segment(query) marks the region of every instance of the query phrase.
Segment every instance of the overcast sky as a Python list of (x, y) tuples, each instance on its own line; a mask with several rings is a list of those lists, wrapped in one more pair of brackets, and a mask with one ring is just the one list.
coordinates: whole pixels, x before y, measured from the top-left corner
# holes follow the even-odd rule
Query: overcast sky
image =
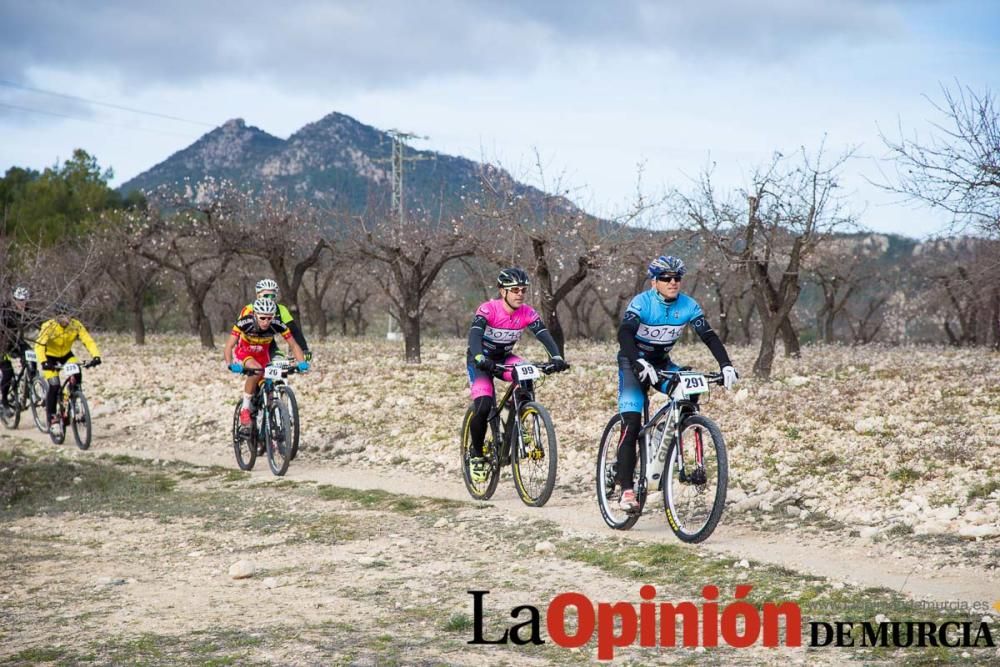
[[(0, 171), (14, 165), (43, 169), (82, 147), (115, 171), (115, 184), (144, 171), (228, 119), (236, 117), (282, 138), (335, 110), (382, 129), (397, 128), (430, 137), (413, 147), (497, 161), (526, 181), (541, 185), (531, 169), (537, 149), (549, 180), (561, 175), (579, 203), (595, 213), (614, 212), (634, 195), (638, 164), (644, 164), (643, 188), (650, 193), (687, 186), (712, 161), (721, 185), (737, 187), (775, 152), (817, 147), (825, 135), (828, 152), (860, 147), (845, 175), (846, 192), (867, 228), (922, 237), (941, 231), (948, 220), (943, 214), (905, 203), (868, 185), (865, 178), (880, 180), (878, 160), (886, 152), (878, 133), (931, 133), (942, 85), (1000, 90), (1000, 1), (783, 0), (668, 2), (641, 1), (449, 1), (183, 2), (0, 0)], [(175, 117), (165, 118), (98, 105), (92, 101)]]

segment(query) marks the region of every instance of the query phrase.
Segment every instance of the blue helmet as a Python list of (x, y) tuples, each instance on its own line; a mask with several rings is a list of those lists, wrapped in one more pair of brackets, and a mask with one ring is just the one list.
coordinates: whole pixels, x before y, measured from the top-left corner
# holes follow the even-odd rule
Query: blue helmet
[(682, 278), (686, 271), (684, 262), (679, 258), (672, 256), (663, 256), (661, 255), (652, 261), (648, 267), (648, 278), (654, 279), (662, 275), (667, 274), (675, 275)]

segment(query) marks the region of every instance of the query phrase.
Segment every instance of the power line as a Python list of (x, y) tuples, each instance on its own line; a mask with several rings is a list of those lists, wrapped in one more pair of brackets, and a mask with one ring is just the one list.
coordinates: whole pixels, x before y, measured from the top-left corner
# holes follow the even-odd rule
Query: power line
[(125, 111), (133, 113), (157, 117), (170, 120), (215, 128), (214, 124), (139, 109), (90, 99), (81, 97), (27, 86), (4, 80), (0, 80), (0, 85), (23, 90), (62, 98)]
[(113, 123), (45, 110), (23, 107), (0, 102), (1, 107), (23, 112), (41, 114), (107, 126), (122, 129), (166, 135), (188, 138), (190, 138), (190, 135), (170, 131), (153, 129)]

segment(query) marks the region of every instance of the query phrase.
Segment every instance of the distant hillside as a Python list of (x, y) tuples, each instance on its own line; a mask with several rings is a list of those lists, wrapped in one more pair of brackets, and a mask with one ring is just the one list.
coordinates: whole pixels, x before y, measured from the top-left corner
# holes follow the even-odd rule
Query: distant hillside
[[(225, 178), (255, 190), (266, 184), (283, 190), (293, 198), (302, 198), (330, 206), (346, 206), (355, 211), (363, 207), (373, 189), (386, 193), (390, 190), (392, 139), (388, 134), (340, 113), (331, 113), (319, 121), (305, 125), (285, 141), (239, 119), (230, 120), (201, 137), (194, 143), (120, 186), (123, 194), (135, 189), (148, 191), (163, 185), (171, 185), (186, 180), (197, 181), (206, 177)], [(406, 162), (404, 174), (404, 200), (408, 209), (423, 208), (437, 209), (443, 194), (446, 207), (460, 208), (462, 194), (479, 190), (480, 164), (467, 159), (434, 152), (408, 149), (404, 156), (422, 158)], [(533, 188), (524, 185), (525, 193), (542, 194)]]

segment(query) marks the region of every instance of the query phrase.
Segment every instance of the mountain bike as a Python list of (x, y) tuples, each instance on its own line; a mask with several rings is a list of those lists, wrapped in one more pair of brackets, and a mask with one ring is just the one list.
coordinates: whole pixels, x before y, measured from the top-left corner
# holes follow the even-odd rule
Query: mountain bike
[(488, 418), (488, 427), (483, 446), (483, 454), (488, 463), (487, 480), (478, 483), (472, 480), (470, 469), (470, 424), (475, 410), (470, 406), (464, 417), (461, 430), (461, 450), (463, 477), (467, 490), (474, 499), (488, 500), (496, 490), (502, 467), (511, 465), (517, 492), (524, 503), (530, 506), (541, 507), (548, 501), (554, 488), (557, 468), (557, 442), (551, 418), (546, 408), (534, 400), (535, 381), (555, 371), (552, 363), (519, 362), (515, 364), (497, 364), (495, 374), (498, 378), (505, 371), (510, 370), (513, 378)]
[(60, 380), (59, 399), (56, 405), (57, 433), (53, 433), (52, 429), (48, 429), (50, 438), (54, 444), (63, 444), (67, 426), (71, 426), (77, 446), (82, 450), (88, 450), (91, 444), (92, 432), (91, 417), (87, 400), (80, 385), (81, 368), (91, 368), (92, 360), (82, 364), (74, 362), (56, 364), (52, 370), (58, 370)]
[(47, 382), (41, 373), (37, 370), (37, 358), (34, 350), (26, 350), (25, 355), (26, 363), (35, 364), (35, 370), (30, 385), (30, 392), (31, 396), (30, 407), (32, 413), (32, 417), (36, 427), (41, 433), (48, 433), (49, 427), (46, 417), (46, 410), (45, 405), (48, 388)]
[[(262, 369), (243, 368), (243, 375), (263, 375), (251, 400), (251, 423), (248, 431), (242, 428), (239, 421), (242, 399), (238, 400), (235, 408), (232, 434), (235, 457), (241, 470), (250, 471), (254, 466), (258, 455), (266, 451), (271, 472), (277, 476), (284, 476), (293, 457), (294, 437), (289, 410), (283, 398), (282, 387), (290, 389), (284, 382), (288, 375), (298, 372), (297, 368), (280, 362), (274, 362)], [(296, 424), (298, 414), (296, 404)]]
[[(299, 447), (299, 436), (300, 432), (297, 399), (294, 391), (287, 380), (287, 373), (283, 378), (274, 382), (278, 388), (280, 398), (285, 405), (288, 412), (292, 435), (292, 446), (290, 456), (290, 460), (294, 460), (297, 455)], [(283, 365), (287, 368), (294, 368), (295, 362), (284, 358), (283, 355), (276, 355), (272, 363), (276, 365)]]
[(728, 463), (724, 438), (715, 422), (700, 414), (697, 397), (707, 392), (710, 384), (723, 384), (722, 373), (703, 374), (682, 369), (678, 371), (659, 371), (658, 385), (663, 382), (668, 401), (650, 419), (648, 398), (643, 409), (643, 425), (637, 436), (638, 453), (634, 485), (638, 508), (628, 512), (620, 508), (621, 488), (616, 479), (618, 447), (621, 437), (621, 414), (613, 416), (604, 431), (599, 445), (596, 481), (598, 504), (605, 522), (613, 529), (628, 530), (639, 520), (650, 489), (663, 491), (664, 511), (671, 530), (684, 542), (697, 543), (707, 539), (718, 525), (725, 503), (728, 481)]
[[(25, 350), (24, 355), (19, 357), (21, 363), (18, 372), (14, 374), (10, 385), (8, 397), (12, 409), (10, 413), (0, 408), (0, 420), (7, 429), (17, 429), (20, 422), (21, 412), (30, 408), (35, 411), (35, 401), (38, 400), (35, 392), (37, 373), (35, 352), (31, 350)], [(45, 395), (42, 393), (40, 406), (44, 406)], [(44, 417), (44, 407), (42, 407), (42, 414)], [(46, 386), (42, 379), (42, 387)]]

